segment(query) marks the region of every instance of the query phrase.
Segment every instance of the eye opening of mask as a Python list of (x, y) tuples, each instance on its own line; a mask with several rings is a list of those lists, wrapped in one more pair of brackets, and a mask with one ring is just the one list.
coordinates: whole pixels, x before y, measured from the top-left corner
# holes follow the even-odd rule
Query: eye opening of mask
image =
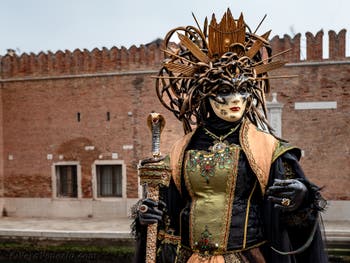
[(251, 92), (249, 91), (253, 84), (248, 80), (244, 80), (246, 81), (239, 83), (239, 85), (234, 85), (226, 83), (221, 85), (214, 88), (210, 97), (212, 99), (221, 104), (225, 104), (227, 100), (228, 97), (233, 95), (235, 94), (242, 98), (244, 100), (246, 100), (251, 94)]

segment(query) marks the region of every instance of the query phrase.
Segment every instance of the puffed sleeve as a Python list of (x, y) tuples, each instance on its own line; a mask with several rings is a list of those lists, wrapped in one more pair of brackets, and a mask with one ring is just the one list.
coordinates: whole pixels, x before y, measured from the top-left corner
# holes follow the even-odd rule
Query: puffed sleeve
[(321, 234), (323, 227), (320, 223), (320, 214), (325, 208), (326, 202), (320, 193), (320, 188), (307, 179), (299, 163), (300, 153), (299, 149), (291, 147), (280, 150), (280, 154), (275, 157), (271, 167), (268, 187), (273, 184), (274, 179), (296, 179), (303, 183), (307, 189), (307, 194), (302, 204), (297, 210), (290, 212), (284, 212), (274, 207), (273, 203), (269, 201), (265, 198), (264, 218), (265, 222), (265, 228), (270, 247), (267, 259), (271, 262), (291, 262), (286, 259), (291, 257), (297, 262), (328, 262), (328, 258), (324, 248), (324, 242)]
[(321, 188), (314, 184), (307, 179), (298, 161), (296, 154), (292, 151), (287, 151), (274, 162), (273, 167), (274, 173), (274, 177), (277, 177), (279, 179), (294, 179), (298, 180), (303, 183), (306, 187), (308, 191), (303, 203), (296, 211), (290, 212), (285, 212), (281, 213), (281, 218), (284, 223), (289, 226), (296, 226), (300, 227), (313, 225), (316, 220), (317, 220), (319, 212), (322, 212), (325, 208), (326, 204), (325, 200), (320, 193)]
[[(177, 247), (180, 241), (179, 215), (183, 205), (181, 196), (173, 180), (171, 178), (169, 186), (161, 186), (159, 190), (159, 207), (163, 212), (162, 221), (158, 223), (157, 246), (157, 263), (167, 262), (168, 263), (175, 262)], [(145, 263), (147, 233), (147, 225), (141, 225), (138, 218), (138, 207), (142, 199), (138, 203), (133, 206), (131, 214), (134, 220), (131, 227), (132, 229), (132, 233), (135, 239), (135, 250), (134, 263)], [(169, 161), (168, 155), (165, 159), (166, 163)]]

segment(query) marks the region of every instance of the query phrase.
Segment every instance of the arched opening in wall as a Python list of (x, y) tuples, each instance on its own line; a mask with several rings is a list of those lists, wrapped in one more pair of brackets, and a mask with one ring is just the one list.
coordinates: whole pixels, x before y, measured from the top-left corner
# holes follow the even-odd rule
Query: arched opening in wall
[(350, 34), (348, 34), (347, 33), (346, 38), (345, 42), (346, 40), (345, 47), (345, 53), (346, 57), (349, 57), (350, 55)]
[(305, 35), (302, 35), (300, 39), (300, 59), (301, 61), (306, 60), (306, 39)]
[(322, 58), (324, 59), (328, 59), (329, 57), (329, 38), (328, 34), (324, 34), (323, 37), (322, 42), (323, 40), (322, 46), (323, 44), (323, 51)]

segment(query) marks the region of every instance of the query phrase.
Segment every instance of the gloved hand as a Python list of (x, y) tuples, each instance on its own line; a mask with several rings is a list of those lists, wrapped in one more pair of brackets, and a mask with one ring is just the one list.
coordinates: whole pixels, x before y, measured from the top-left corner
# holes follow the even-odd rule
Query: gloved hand
[(140, 224), (145, 225), (147, 225), (160, 222), (162, 220), (163, 212), (163, 208), (165, 207), (165, 203), (161, 201), (157, 202), (151, 199), (144, 199), (139, 207), (138, 215)]
[(148, 164), (160, 163), (162, 161), (167, 157), (164, 156), (161, 156), (157, 157), (152, 157), (140, 160), (139, 167), (141, 167)]
[(140, 177), (140, 185), (148, 185), (150, 188), (155, 187), (160, 185), (168, 187), (170, 183), (171, 171), (169, 163), (169, 156), (160, 156), (158, 157), (153, 157), (141, 160), (137, 168), (138, 172), (138, 176)]
[(276, 179), (275, 178), (273, 186), (269, 187), (266, 193), (268, 196), (268, 200), (276, 204), (273, 206), (280, 209), (284, 211), (294, 211), (299, 208), (304, 200), (308, 190), (304, 184), (298, 180), (294, 179), (288, 179), (284, 180)]

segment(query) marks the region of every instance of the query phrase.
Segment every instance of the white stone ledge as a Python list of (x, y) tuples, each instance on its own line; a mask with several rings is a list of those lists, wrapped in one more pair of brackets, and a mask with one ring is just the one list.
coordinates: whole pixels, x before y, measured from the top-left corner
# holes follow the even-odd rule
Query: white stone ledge
[(59, 231), (50, 230), (44, 231), (46, 230), (37, 230), (27, 229), (19, 230), (15, 229), (11, 230), (4, 229), (0, 229), (0, 237), (23, 237), (23, 238), (27, 237), (50, 238), (78, 239), (84, 238), (89, 239), (99, 238), (110, 239), (128, 239), (132, 237), (130, 232), (124, 231), (113, 232), (107, 231), (63, 231), (57, 230)]
[(334, 60), (324, 60), (322, 61), (302, 61), (294, 63), (288, 63), (284, 66), (289, 67), (297, 67), (314, 66), (321, 66), (338, 65), (346, 65), (350, 64), (350, 61), (348, 60), (343, 60), (338, 61)]
[(329, 109), (336, 109), (337, 107), (337, 102), (335, 101), (322, 101), (318, 102), (296, 102), (295, 105), (295, 110), (312, 110)]

